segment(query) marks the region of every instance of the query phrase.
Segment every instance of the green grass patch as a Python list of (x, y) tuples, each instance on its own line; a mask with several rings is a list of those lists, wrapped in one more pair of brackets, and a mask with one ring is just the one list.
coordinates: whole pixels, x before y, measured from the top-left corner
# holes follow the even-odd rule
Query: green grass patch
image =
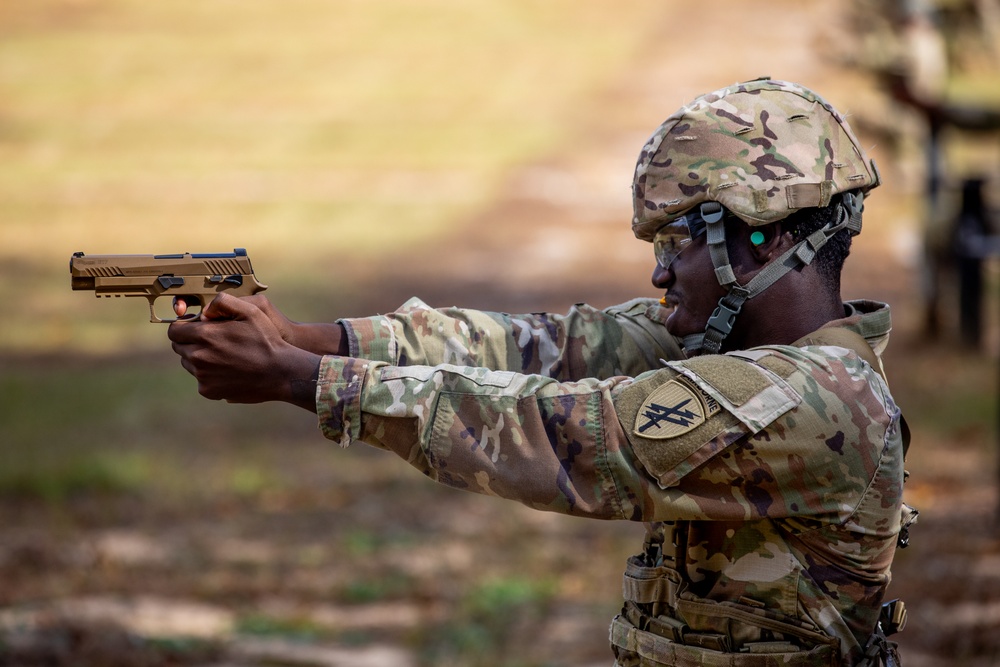
[(85, 492), (135, 492), (192, 497), (217, 495), (249, 498), (294, 486), (293, 474), (280, 464), (289, 444), (311, 436), (321, 445), (312, 416), (288, 406), (237, 406), (207, 401), (197, 394), (195, 381), (170, 358), (146, 356), (136, 359), (112, 357), (85, 361), (48, 359), (12, 364), (0, 374), (0, 494), (29, 496), (57, 500)]
[(385, 541), (381, 536), (365, 529), (358, 528), (347, 532), (340, 538), (343, 543), (344, 550), (348, 553), (351, 558), (359, 558), (375, 554)]
[(425, 634), (424, 642), (420, 649), (421, 664), (433, 665), (444, 664), (460, 664), (472, 667), (501, 665), (511, 667), (526, 664), (516, 656), (524, 653), (511, 640), (516, 635), (520, 637), (531, 636), (530, 626), (545, 617), (557, 591), (556, 581), (548, 579), (529, 579), (516, 576), (488, 578), (471, 586), (460, 602), (458, 611), (443, 626)]
[(950, 354), (946, 357), (934, 353), (933, 349), (927, 349), (925, 353), (909, 355), (903, 363), (898, 361), (899, 369), (895, 376), (894, 394), (912, 428), (927, 437), (958, 436), (970, 442), (980, 441), (984, 446), (992, 447), (996, 430), (998, 401), (996, 364), (977, 354)]
[(394, 599), (404, 599), (412, 596), (416, 585), (413, 578), (402, 572), (383, 572), (376, 576), (354, 578), (348, 582), (340, 592), (340, 599), (349, 604), (362, 604)]
[(235, 629), (237, 634), (264, 637), (279, 637), (305, 641), (316, 640), (331, 634), (330, 630), (303, 616), (285, 616), (279, 617), (270, 615), (253, 613), (238, 618)]
[(152, 477), (149, 462), (141, 456), (133, 455), (112, 456), (104, 454), (89, 455), (81, 454), (70, 458), (44, 464), (6, 466), (0, 470), (0, 496), (60, 502), (78, 495), (135, 493), (147, 486)]
[(520, 608), (527, 606), (543, 606), (555, 595), (554, 582), (547, 580), (522, 579), (517, 577), (491, 579), (484, 582), (468, 594), (464, 603), (472, 617), (506, 617), (514, 615)]

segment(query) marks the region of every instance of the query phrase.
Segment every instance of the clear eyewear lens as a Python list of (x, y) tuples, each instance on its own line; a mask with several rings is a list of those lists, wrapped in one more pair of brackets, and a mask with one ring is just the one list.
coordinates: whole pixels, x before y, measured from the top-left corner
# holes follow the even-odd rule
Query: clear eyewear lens
[(658, 230), (653, 242), (655, 256), (659, 265), (664, 269), (668, 268), (677, 256), (692, 240), (687, 223), (682, 218)]

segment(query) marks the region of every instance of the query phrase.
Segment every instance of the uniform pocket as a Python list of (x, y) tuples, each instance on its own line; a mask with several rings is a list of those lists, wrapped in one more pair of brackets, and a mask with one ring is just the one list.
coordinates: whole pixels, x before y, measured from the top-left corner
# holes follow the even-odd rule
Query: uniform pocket
[(631, 557), (628, 562), (623, 580), (623, 596), (625, 600), (640, 604), (664, 603), (671, 608), (675, 606), (678, 593), (681, 587), (681, 575), (675, 570), (668, 567), (651, 567), (640, 565), (637, 557)]

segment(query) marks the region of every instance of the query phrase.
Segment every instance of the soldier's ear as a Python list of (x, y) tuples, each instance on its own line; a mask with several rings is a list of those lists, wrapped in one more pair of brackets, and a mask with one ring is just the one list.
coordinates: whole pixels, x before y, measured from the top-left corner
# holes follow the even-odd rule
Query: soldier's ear
[(776, 252), (782, 245), (784, 233), (783, 235), (780, 221), (762, 226), (753, 227), (748, 235), (748, 245), (755, 260), (759, 263), (766, 263), (777, 256)]

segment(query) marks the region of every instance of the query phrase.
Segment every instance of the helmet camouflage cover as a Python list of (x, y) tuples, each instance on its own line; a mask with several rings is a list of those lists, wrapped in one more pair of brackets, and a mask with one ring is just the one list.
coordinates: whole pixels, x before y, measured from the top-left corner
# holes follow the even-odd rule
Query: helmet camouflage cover
[(801, 85), (766, 78), (733, 85), (697, 98), (665, 120), (645, 144), (638, 159), (633, 186), (634, 204), (633, 231), (639, 239), (652, 240), (658, 229), (703, 202), (714, 200), (753, 227), (784, 219), (796, 209), (829, 205), (832, 194), (859, 189), (865, 193), (879, 184), (879, 176), (874, 163), (865, 154), (843, 117), (823, 98)]

